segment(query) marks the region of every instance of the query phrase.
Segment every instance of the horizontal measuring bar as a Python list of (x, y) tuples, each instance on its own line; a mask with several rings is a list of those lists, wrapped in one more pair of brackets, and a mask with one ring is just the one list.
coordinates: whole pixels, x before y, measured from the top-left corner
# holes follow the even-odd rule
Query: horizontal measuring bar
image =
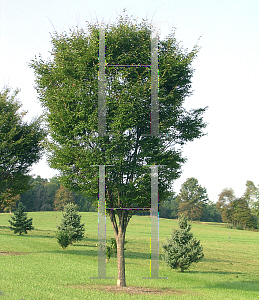
[(107, 211), (107, 209), (114, 210), (149, 210), (152, 208), (106, 208)]
[(148, 64), (146, 65), (138, 64), (126, 65), (122, 65), (118, 64), (114, 65), (110, 64), (106, 64), (106, 66), (110, 66), (121, 67), (148, 67), (152, 66)]

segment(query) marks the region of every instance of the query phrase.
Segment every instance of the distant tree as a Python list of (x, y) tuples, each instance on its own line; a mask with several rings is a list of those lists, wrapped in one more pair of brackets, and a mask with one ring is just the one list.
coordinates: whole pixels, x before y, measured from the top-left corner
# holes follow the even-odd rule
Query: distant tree
[(256, 199), (252, 204), (251, 210), (253, 215), (257, 217), (259, 221), (259, 185), (256, 190), (255, 195)]
[(83, 239), (85, 229), (84, 228), (84, 224), (81, 224), (81, 215), (78, 214), (78, 207), (72, 203), (69, 203), (64, 207), (63, 218), (60, 225), (58, 226), (57, 237), (58, 242), (64, 250), (68, 245), (70, 245), (75, 242), (79, 241)]
[[(41, 178), (39, 175), (35, 178), (31, 176), (29, 184), (30, 184), (30, 189), (26, 191), (21, 194), (21, 200), (26, 206), (28, 211), (50, 211), (54, 210), (54, 204), (56, 192), (60, 189), (60, 183), (58, 177), (55, 177), (48, 179)], [(66, 203), (73, 202), (79, 206), (79, 211), (96, 211), (97, 207), (94, 203), (90, 198), (78, 193), (68, 191), (68, 194), (72, 193), (72, 199), (70, 194), (70, 196)], [(57, 209), (62, 211), (63, 207), (62, 206)], [(64, 197), (67, 197), (66, 192)]]
[(31, 188), (25, 192), (21, 194), (21, 200), (26, 206), (29, 212), (30, 211), (49, 211), (53, 210), (53, 205), (55, 194), (58, 188), (59, 188), (59, 184), (51, 182), (49, 182), (48, 179), (41, 178), (39, 175), (35, 178), (31, 177), (30, 182), (30, 184)]
[(221, 214), (219, 210), (217, 209), (216, 204), (209, 200), (205, 208), (201, 217), (201, 221), (206, 222), (222, 222)]
[(98, 211), (98, 205), (92, 198), (84, 196), (84, 195), (76, 193), (72, 191), (72, 194), (74, 203), (78, 205), (79, 207), (79, 211), (84, 212), (86, 212), (93, 211), (91, 212)]
[(163, 218), (174, 219), (178, 217), (179, 209), (179, 201), (177, 201), (177, 198), (174, 193), (172, 195), (167, 198), (167, 200), (160, 205), (159, 206), (159, 217)]
[(243, 196), (243, 198), (245, 198), (250, 208), (253, 207), (253, 204), (256, 200), (256, 193), (257, 189), (253, 182), (248, 180), (247, 180), (246, 184), (246, 188), (245, 192)]
[(256, 223), (251, 213), (251, 209), (250, 209), (246, 198), (236, 198), (232, 204), (232, 222), (235, 227), (239, 226), (240, 227), (244, 229), (247, 227), (253, 228), (256, 227)]
[(257, 188), (253, 182), (248, 180), (246, 183), (246, 190), (243, 196), (247, 201), (252, 214), (253, 215), (259, 220), (259, 185)]
[(20, 195), (13, 196), (11, 193), (9, 195), (6, 190), (5, 197), (5, 209), (4, 207), (3, 212), (10, 212), (10, 214), (12, 210), (16, 208), (17, 204), (21, 199)]
[(30, 123), (25, 122), (22, 120), (26, 112), (20, 112), (21, 104), (18, 102), (17, 97), (19, 90), (15, 90), (11, 95), (11, 88), (5, 87), (0, 93), (0, 210), (10, 205), (9, 200), (12, 199), (8, 196), (14, 197), (29, 188), (29, 183), (30, 177), (28, 173), (32, 164), (37, 162), (41, 157), (43, 149), (42, 142), (46, 135), (45, 131), (41, 127), (41, 119), (39, 118), (34, 120)]
[(253, 217), (252, 212), (249, 206), (251, 192), (253, 185), (248, 182), (246, 191), (243, 197), (239, 198), (235, 197), (233, 189), (225, 189), (219, 194), (219, 198), (216, 207), (221, 213), (222, 218), (223, 222), (231, 223), (235, 227), (244, 229), (248, 227), (253, 228), (257, 227), (257, 220)]
[(67, 189), (63, 186), (61, 185), (57, 191), (56, 191), (55, 195), (54, 206), (54, 210), (58, 211), (63, 210), (65, 206), (69, 203), (74, 203), (73, 198), (72, 192)]
[(200, 245), (200, 241), (198, 241), (193, 237), (193, 233), (190, 232), (192, 226), (188, 224), (188, 218), (184, 215), (180, 215), (178, 223), (180, 229), (172, 231), (171, 237), (166, 244), (162, 245), (165, 255), (165, 260), (168, 266), (173, 269), (177, 269), (180, 268), (181, 272), (188, 269), (193, 262), (197, 262), (204, 257), (203, 250), (202, 246)]
[(14, 216), (11, 217), (12, 220), (8, 220), (11, 225), (10, 229), (14, 231), (15, 235), (17, 233), (19, 233), (20, 236), (23, 233), (27, 234), (27, 231), (35, 228), (32, 225), (32, 218), (28, 219), (27, 220), (27, 216), (26, 207), (21, 203), (23, 202), (19, 202), (18, 207), (18, 209), (14, 212)]
[(179, 214), (183, 214), (183, 213), (187, 216), (193, 221), (194, 220), (200, 220), (201, 217), (208, 201), (208, 197), (206, 189), (200, 186), (197, 179), (193, 177), (189, 178), (183, 183), (181, 187), (180, 192), (177, 197), (177, 199), (179, 202)]
[(54, 209), (54, 205), (55, 197), (56, 193), (60, 186), (60, 184), (58, 183), (52, 182), (48, 182), (44, 184), (44, 186), (45, 196), (42, 202), (42, 204), (40, 210), (43, 211), (51, 211)]
[(216, 204), (216, 207), (221, 213), (222, 218), (223, 222), (232, 223), (233, 217), (232, 219), (233, 209), (233, 203), (236, 198), (234, 192), (232, 188), (226, 188), (222, 190), (223, 191), (219, 194), (219, 198)]

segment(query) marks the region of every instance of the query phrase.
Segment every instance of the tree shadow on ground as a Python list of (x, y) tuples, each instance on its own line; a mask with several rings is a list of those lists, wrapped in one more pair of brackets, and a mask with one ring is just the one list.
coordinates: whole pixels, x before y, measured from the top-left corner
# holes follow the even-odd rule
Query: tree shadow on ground
[[(67, 254), (72, 255), (81, 255), (88, 256), (86, 255), (98, 257), (98, 247), (96, 246), (86, 245), (82, 245), (80, 246), (83, 247), (91, 247), (96, 249), (88, 250), (90, 249), (81, 250), (73, 249), (71, 248), (75, 246), (76, 247), (81, 245), (79, 245), (74, 244), (69, 246), (65, 250), (59, 249), (61, 250), (44, 251), (44, 252), (49, 253)], [(134, 259), (139, 259), (144, 260), (142, 259), (150, 260), (149, 253), (145, 254), (141, 253), (133, 252), (126, 253), (125, 251), (125, 259), (129, 258)]]
[(213, 289), (230, 289), (246, 291), (255, 292), (259, 292), (259, 286), (258, 281), (229, 281), (227, 282), (222, 282), (210, 285), (208, 284), (206, 284), (206, 288)]
[(70, 248), (69, 249), (70, 245), (68, 248), (63, 250), (64, 249), (58, 250), (48, 251), (44, 251), (44, 253), (48, 253), (68, 255), (88, 256), (97, 257), (98, 255), (96, 250), (81, 250), (83, 251), (78, 250), (74, 250)]
[(222, 262), (227, 263), (238, 263), (237, 261), (233, 260), (227, 260), (217, 259), (213, 259), (203, 258), (202, 260), (203, 262), (207, 262), (218, 263), (216, 262), (220, 263), (224, 263)]
[(220, 271), (216, 270), (213, 270), (211, 271), (186, 271), (183, 273), (194, 274), (215, 274), (230, 275), (246, 275), (245, 273), (237, 272)]

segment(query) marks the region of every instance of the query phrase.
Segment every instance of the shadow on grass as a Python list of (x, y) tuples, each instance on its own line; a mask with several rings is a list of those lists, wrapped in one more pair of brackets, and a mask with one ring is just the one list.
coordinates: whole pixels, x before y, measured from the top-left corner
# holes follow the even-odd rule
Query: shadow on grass
[[(43, 252), (48, 253), (60, 254), (71, 255), (80, 255), (87, 256), (98, 257), (98, 247), (89, 245), (80, 245), (82, 246), (95, 248), (96, 249), (88, 250), (90, 249), (80, 250), (74, 249), (71, 247), (78, 246), (78, 245), (74, 244), (76, 245), (71, 245), (66, 248), (65, 250), (59, 249), (61, 250), (45, 251)], [(125, 259), (135, 259), (148, 260), (150, 259), (149, 255), (151, 254), (147, 253), (146, 255), (146, 253), (128, 252), (126, 253), (125, 251)]]
[(234, 281), (232, 282), (224, 282), (218, 283), (214, 285), (206, 285), (206, 288), (215, 289), (221, 288), (222, 289), (229, 289), (238, 290), (255, 292), (259, 292), (259, 286), (258, 281)]
[[(47, 238), (54, 239), (52, 238), (56, 239), (55, 233), (52, 232), (48, 230), (43, 230), (35, 229), (31, 231), (28, 231), (27, 234), (23, 233), (22, 235), (16, 234), (13, 233), (9, 227), (5, 226), (0, 226), (0, 229), (3, 228), (9, 231), (7, 232), (1, 232), (1, 234), (6, 236), (10, 236), (15, 237), (13, 236), (18, 236), (22, 238), (43, 238), (45, 239)], [(83, 241), (88, 242), (98, 243), (98, 239), (89, 238), (85, 237), (83, 240)], [(92, 247), (91, 245), (77, 244), (72, 245), (75, 246), (79, 246)], [(46, 236), (46, 232), (48, 232), (51, 234), (47, 235)], [(41, 232), (45, 233), (45, 235), (43, 234), (41, 234)]]
[(27, 234), (24, 234), (24, 233), (20, 235), (18, 233), (14, 234), (10, 229), (10, 233), (3, 233), (2, 231), (1, 235), (10, 236), (14, 237), (15, 236), (22, 238), (28, 238), (26, 237), (31, 238), (55, 238), (55, 236), (49, 235), (38, 235), (30, 234), (29, 230)]
[(205, 262), (210, 262), (215, 263), (215, 262), (221, 263), (225, 262), (223, 263), (229, 263), (233, 264), (234, 263), (238, 263), (237, 261), (231, 260), (214, 259), (203, 258), (202, 261)]
[(186, 271), (183, 273), (190, 274), (214, 274), (229, 275), (247, 275), (244, 273), (239, 272), (235, 272), (221, 271), (213, 270), (211, 271)]
[(83, 251), (78, 250), (74, 250), (69, 247), (73, 247), (74, 246), (70, 246), (66, 249), (62, 250), (63, 249), (59, 250), (49, 251), (44, 251), (44, 253), (62, 254), (67, 255), (71, 255), (84, 256), (88, 256), (97, 257), (98, 255), (96, 250), (81, 250)]

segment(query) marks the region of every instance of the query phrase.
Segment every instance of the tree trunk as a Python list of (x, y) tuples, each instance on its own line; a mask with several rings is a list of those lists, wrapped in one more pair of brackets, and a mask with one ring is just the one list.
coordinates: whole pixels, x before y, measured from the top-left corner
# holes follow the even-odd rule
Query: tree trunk
[(117, 286), (120, 287), (126, 287), (125, 268), (124, 246), (126, 230), (129, 221), (132, 215), (128, 210), (121, 210), (117, 211), (118, 216), (119, 220), (119, 224), (117, 226), (117, 223), (114, 210), (110, 210), (109, 213), (113, 228), (114, 228), (116, 242), (117, 244), (117, 263), (118, 267)]
[(124, 248), (125, 234), (125, 232), (120, 232), (120, 229), (116, 239), (117, 245), (117, 261), (118, 269), (117, 286), (120, 287), (126, 287), (125, 268)]

